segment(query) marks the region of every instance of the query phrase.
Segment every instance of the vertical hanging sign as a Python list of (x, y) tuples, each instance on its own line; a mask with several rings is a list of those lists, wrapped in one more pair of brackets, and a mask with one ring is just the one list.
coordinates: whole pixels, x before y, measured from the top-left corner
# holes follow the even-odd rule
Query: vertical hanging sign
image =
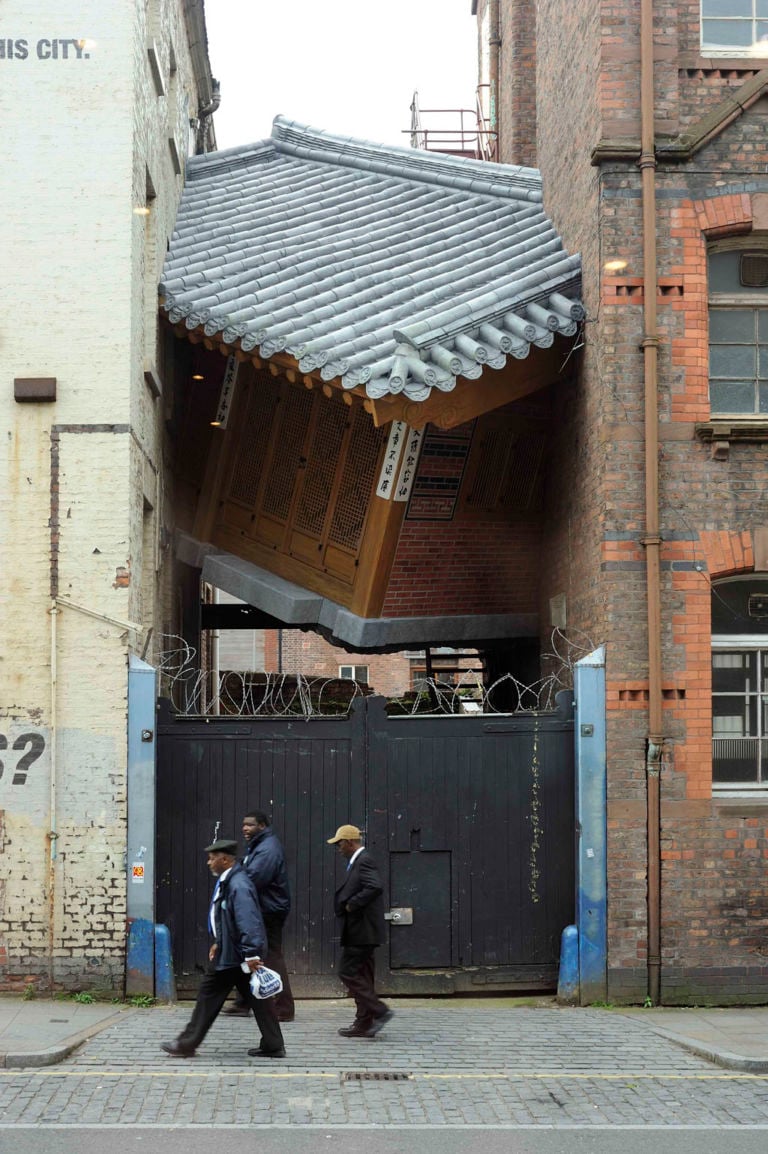
[(424, 429), (417, 430), (409, 429), (405, 439), (405, 449), (403, 455), (394, 498), (397, 501), (405, 501), (409, 498), (415, 476), (419, 453), (424, 433)]
[(218, 407), (214, 424), (222, 428), (226, 428), (235, 390), (239, 363), (234, 355), (228, 357), (222, 382)]
[(407, 432), (406, 422), (397, 420), (392, 423), (375, 495), (387, 500), (391, 499), (395, 488), (399, 461), (403, 445)]

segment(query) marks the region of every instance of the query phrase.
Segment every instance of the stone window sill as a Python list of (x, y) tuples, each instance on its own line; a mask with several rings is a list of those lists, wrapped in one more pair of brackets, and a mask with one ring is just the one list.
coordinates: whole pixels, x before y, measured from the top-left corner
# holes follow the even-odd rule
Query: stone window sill
[(731, 442), (768, 442), (768, 418), (748, 417), (743, 419), (739, 418), (714, 418), (707, 422), (695, 423), (695, 435), (703, 442), (712, 444), (712, 457), (716, 459), (727, 459)]

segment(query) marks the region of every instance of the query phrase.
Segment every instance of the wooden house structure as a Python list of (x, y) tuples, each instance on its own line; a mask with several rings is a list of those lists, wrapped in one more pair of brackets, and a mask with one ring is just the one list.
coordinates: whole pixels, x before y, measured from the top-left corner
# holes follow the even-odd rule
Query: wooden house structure
[(579, 300), (580, 258), (567, 254), (544, 210), (538, 171), (335, 137), (277, 117), (271, 140), (189, 160), (187, 182), (160, 289), (163, 311), (180, 342), (176, 344), (177, 558), (208, 581), (257, 609), (248, 626), (277, 623), (315, 629), (357, 652), (465, 642), (498, 644), (540, 633), (536, 575), (540, 549), (541, 495), (548, 429), (584, 313)]

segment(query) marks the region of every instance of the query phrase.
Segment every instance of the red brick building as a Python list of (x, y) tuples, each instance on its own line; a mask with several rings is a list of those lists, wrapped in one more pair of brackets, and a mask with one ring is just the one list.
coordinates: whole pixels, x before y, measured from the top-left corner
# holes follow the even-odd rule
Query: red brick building
[(768, 999), (766, 868), (768, 856), (768, 681), (765, 674), (768, 577), (768, 120), (768, 24), (758, 4), (696, 0), (475, 0), (485, 80), (502, 162), (537, 166), (542, 174), (545, 206), (569, 251), (581, 253), (586, 320), (582, 350), (557, 394), (558, 417), (547, 445), (537, 595), (541, 620), (548, 597), (565, 594), (569, 624), (606, 646), (608, 687), (608, 974), (611, 999), (657, 997), (666, 1002)]

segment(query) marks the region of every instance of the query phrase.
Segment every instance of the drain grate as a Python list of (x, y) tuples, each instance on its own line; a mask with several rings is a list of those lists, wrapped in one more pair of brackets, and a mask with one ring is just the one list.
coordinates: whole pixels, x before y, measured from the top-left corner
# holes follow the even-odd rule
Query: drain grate
[(349, 1071), (341, 1073), (341, 1082), (348, 1081), (352, 1082), (359, 1081), (403, 1081), (411, 1079), (413, 1075), (409, 1072), (397, 1071)]

